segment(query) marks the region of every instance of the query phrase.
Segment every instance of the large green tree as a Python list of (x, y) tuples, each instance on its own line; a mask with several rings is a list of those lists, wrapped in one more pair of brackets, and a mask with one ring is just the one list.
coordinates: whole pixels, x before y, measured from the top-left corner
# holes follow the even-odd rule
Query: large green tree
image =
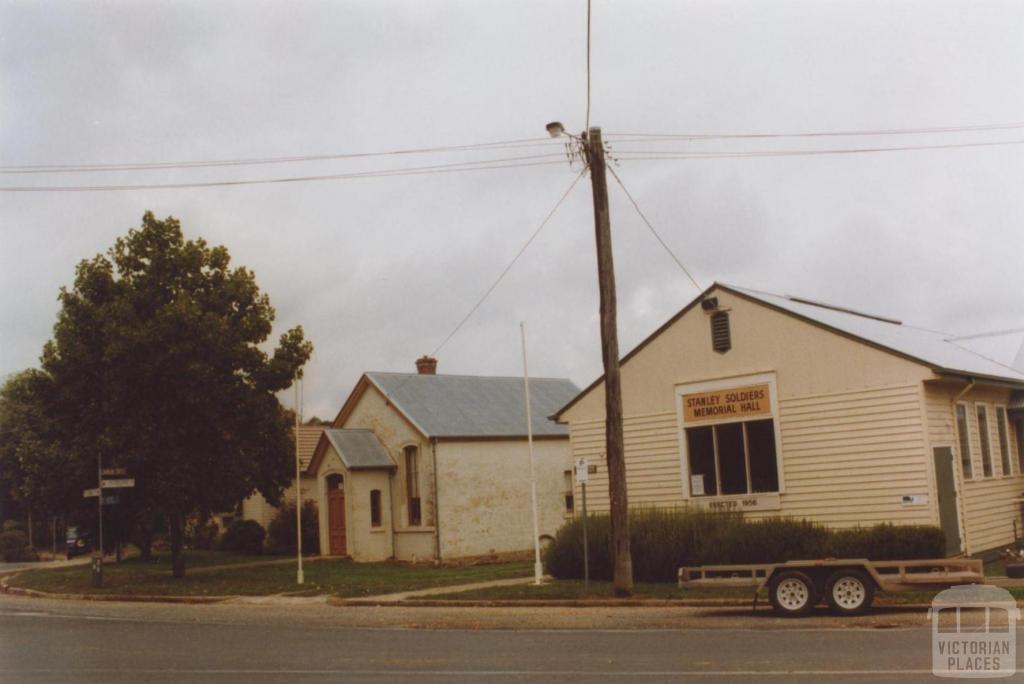
[(188, 514), (228, 510), (256, 489), (274, 504), (293, 476), (293, 439), (289, 416), (275, 396), (298, 376), (313, 350), (299, 326), (284, 333), (270, 355), (260, 348), (270, 335), (274, 314), (268, 297), (260, 292), (253, 273), (243, 267), (231, 268), (227, 248), (208, 246), (202, 239), (186, 240), (177, 219), (158, 220), (148, 211), (139, 227), (118, 240), (108, 253), (79, 263), (73, 287), (60, 290), (60, 310), (52, 341), (44, 348), (43, 367), (53, 380), (54, 404), (64, 430), (65, 447), (81, 462), (126, 468), (135, 479), (134, 501), (144, 501), (169, 521), (174, 577), (185, 576), (182, 554), (184, 519)]
[[(83, 476), (80, 465), (66, 458), (59, 446), (60, 426), (54, 419), (52, 413), (53, 382), (46, 373), (36, 369), (30, 369), (9, 376), (0, 389), (0, 483), (4, 490), (1, 494), (5, 502), (16, 502), (22, 512), (29, 512), (44, 516), (66, 516), (81, 506), (81, 491), (76, 488), (75, 480)], [(13, 512), (8, 505), (3, 513), (8, 516)]]

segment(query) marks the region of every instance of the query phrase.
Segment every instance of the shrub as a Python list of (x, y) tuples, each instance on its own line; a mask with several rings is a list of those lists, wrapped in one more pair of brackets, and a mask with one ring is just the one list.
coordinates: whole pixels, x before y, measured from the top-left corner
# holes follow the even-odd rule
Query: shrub
[(203, 550), (207, 550), (215, 548), (220, 529), (216, 521), (210, 520), (205, 524), (201, 524), (198, 519), (192, 519), (187, 522), (184, 534), (184, 542), (188, 548)]
[(251, 520), (235, 520), (228, 527), (221, 539), (220, 546), (222, 550), (239, 551), (249, 554), (258, 554), (262, 552), (263, 541), (266, 534), (264, 529), (258, 522)]
[(34, 550), (29, 547), (27, 535), (23, 531), (15, 529), (10, 529), (0, 533), (0, 555), (5, 562), (15, 562), (34, 561), (39, 559)]
[[(679, 509), (639, 509), (631, 511), (630, 524), (634, 579), (648, 582), (674, 582), (680, 567), (715, 564), (777, 563), (792, 560), (837, 557), (889, 560), (945, 557), (945, 536), (939, 528), (924, 526), (896, 526), (884, 524), (868, 528), (832, 530), (807, 520), (777, 517), (748, 521), (738, 515)], [(577, 519), (563, 526), (547, 550), (545, 558), (548, 571), (557, 578), (580, 578), (583, 574), (582, 547), (582, 521)], [(591, 578), (612, 579), (610, 521), (606, 514), (588, 518), (588, 545)]]
[[(296, 553), (296, 508), (294, 502), (285, 502), (267, 527), (267, 549), (269, 553)], [(304, 554), (319, 554), (319, 527), (318, 508), (315, 502), (311, 500), (304, 500), (301, 511), (302, 539), (302, 549)]]

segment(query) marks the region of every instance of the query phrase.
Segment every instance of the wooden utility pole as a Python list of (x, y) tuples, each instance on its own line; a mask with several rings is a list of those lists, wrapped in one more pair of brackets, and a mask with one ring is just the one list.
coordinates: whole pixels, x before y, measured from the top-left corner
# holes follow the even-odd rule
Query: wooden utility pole
[(608, 471), (612, 544), (613, 550), (613, 579), (615, 595), (630, 596), (633, 589), (633, 579), (628, 518), (628, 505), (623, 441), (622, 408), (617, 327), (616, 298), (604, 151), (600, 127), (590, 127), (584, 147), (591, 174), (593, 193), (600, 301), (600, 324), (605, 382), (606, 432), (606, 459)]

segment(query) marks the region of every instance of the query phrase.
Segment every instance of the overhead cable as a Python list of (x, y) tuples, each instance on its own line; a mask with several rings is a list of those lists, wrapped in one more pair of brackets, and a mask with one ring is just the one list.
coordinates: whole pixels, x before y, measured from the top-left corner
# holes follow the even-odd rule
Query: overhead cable
[[(563, 164), (564, 153), (547, 154), (413, 167), (333, 174), (263, 179), (252, 179), (193, 182), (115, 185), (67, 186), (0, 186), (0, 192), (93, 192), (222, 187), (355, 179), (437, 174), (470, 171), (519, 168)], [(542, 161), (526, 161), (557, 156), (560, 160)]]
[(646, 217), (635, 199), (625, 186), (612, 166), (607, 166), (608, 171), (610, 172), (632, 204), (637, 213), (653, 235), (690, 281), (699, 292), (703, 292), (703, 288), (699, 285), (692, 275)]
[(635, 138), (639, 141), (644, 140), (687, 140), (732, 139), (785, 138), (842, 137), (897, 135), (916, 135), (961, 132), (975, 132), (1019, 129), (1024, 128), (1024, 122), (1011, 123), (915, 128), (896, 128), (880, 129), (773, 133), (769, 132), (745, 133), (605, 133), (606, 138)]
[(371, 152), (282, 156), (278, 157), (265, 157), (182, 161), (75, 164), (0, 165), (0, 173), (7, 174), (103, 172), (134, 170), (156, 170), (188, 168), (222, 167), (352, 159), (432, 153), (502, 150), (529, 147), (551, 147), (559, 144), (545, 138), (535, 138), (462, 145)]

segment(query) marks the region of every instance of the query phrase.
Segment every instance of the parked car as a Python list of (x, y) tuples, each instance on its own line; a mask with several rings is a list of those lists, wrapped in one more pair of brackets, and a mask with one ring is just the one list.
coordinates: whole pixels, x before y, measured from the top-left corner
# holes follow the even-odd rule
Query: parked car
[(66, 558), (70, 559), (76, 556), (89, 553), (91, 549), (91, 541), (88, 533), (77, 527), (68, 527), (66, 535)]

